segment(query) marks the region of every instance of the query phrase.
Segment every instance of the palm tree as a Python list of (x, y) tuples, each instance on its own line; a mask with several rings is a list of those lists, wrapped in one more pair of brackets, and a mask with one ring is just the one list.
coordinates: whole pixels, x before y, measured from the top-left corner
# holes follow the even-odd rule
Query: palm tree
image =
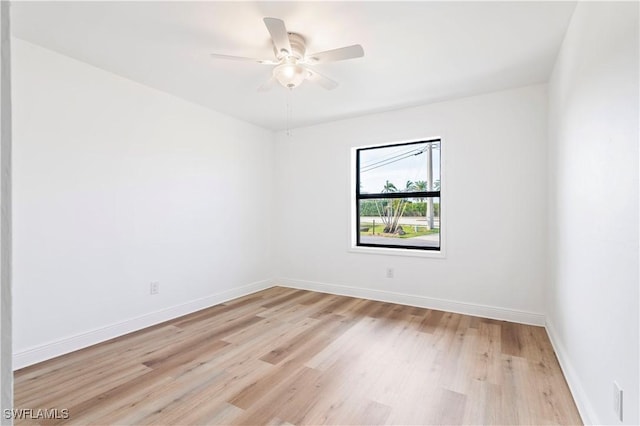
[[(418, 181), (416, 181), (414, 185), (415, 185), (415, 190), (419, 191), (420, 192), (426, 192), (427, 190), (427, 182), (422, 180)], [(416, 199), (420, 202), (424, 202), (425, 200), (425, 198), (424, 197), (420, 197)]]
[[(389, 232), (394, 233), (399, 233), (402, 229), (399, 224), (399, 219), (403, 216), (406, 209), (407, 203), (407, 199), (405, 198), (395, 199), (396, 208), (395, 209), (395, 214)], [(403, 192), (410, 192), (415, 190), (416, 186), (414, 182), (407, 180)]]
[[(399, 220), (405, 212), (407, 200), (403, 198), (389, 198), (385, 200), (387, 205), (381, 210), (377, 203), (378, 212), (385, 226), (383, 232), (393, 234), (398, 233), (401, 229), (399, 225)], [(394, 193), (399, 192), (396, 186), (387, 180), (383, 186), (382, 193)], [(409, 192), (415, 190), (415, 186), (414, 182), (407, 180), (405, 184), (405, 187), (401, 192)]]
[[(383, 232), (388, 232), (389, 226), (391, 222), (392, 212), (392, 199), (385, 199), (386, 204), (380, 205), (376, 199), (375, 203), (378, 214), (382, 220), (382, 221), (385, 226)], [(390, 193), (397, 192), (397, 189), (395, 185), (387, 180), (386, 181), (381, 192), (384, 193)]]
[[(416, 190), (422, 192), (426, 192), (427, 190), (427, 182), (422, 180), (418, 181), (417, 180), (414, 184)], [(421, 201), (425, 200), (423, 198), (419, 198), (420, 202)]]
[(383, 188), (382, 193), (386, 193), (397, 192), (397, 189), (395, 185), (387, 180)]
[[(376, 207), (384, 225), (385, 225), (383, 233), (389, 233), (394, 234), (400, 232), (402, 227), (398, 224), (406, 209), (407, 203), (407, 198), (388, 198), (382, 206), (376, 201)], [(398, 189), (393, 183), (386, 180), (386, 181), (381, 192), (384, 193), (411, 192), (418, 189), (417, 183), (407, 180), (405, 184), (405, 188), (400, 191)]]

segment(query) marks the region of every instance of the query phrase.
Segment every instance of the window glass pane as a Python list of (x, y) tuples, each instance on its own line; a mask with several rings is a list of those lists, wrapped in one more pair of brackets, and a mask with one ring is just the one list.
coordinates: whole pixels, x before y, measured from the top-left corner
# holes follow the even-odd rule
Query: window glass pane
[(360, 194), (371, 193), (400, 192), (433, 191), (439, 190), (440, 176), (440, 141), (435, 142), (423, 142), (415, 144), (393, 146), (382, 148), (363, 149), (359, 151), (360, 165), (359, 169), (360, 189)]
[(359, 200), (360, 228), (359, 232), (360, 238), (359, 243), (386, 246), (409, 247), (421, 247), (440, 248), (440, 199), (436, 196), (426, 198), (376, 199)]

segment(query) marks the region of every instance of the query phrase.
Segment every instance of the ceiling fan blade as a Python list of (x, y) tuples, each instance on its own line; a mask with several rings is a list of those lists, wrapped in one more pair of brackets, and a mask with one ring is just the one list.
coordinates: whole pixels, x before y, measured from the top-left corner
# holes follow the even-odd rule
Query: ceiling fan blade
[(273, 77), (271, 77), (271, 78), (258, 87), (257, 91), (260, 92), (265, 92), (270, 90), (274, 85), (276, 81), (277, 80)]
[(364, 51), (361, 45), (352, 45), (346, 47), (320, 52), (307, 56), (307, 61), (314, 64), (319, 63), (332, 62), (356, 58), (364, 56)]
[(280, 58), (282, 54), (288, 55), (292, 53), (292, 51), (287, 31), (284, 23), (281, 19), (267, 17), (263, 19), (263, 20), (271, 36), (272, 40), (277, 52), (277, 56)]
[(211, 53), (210, 56), (215, 59), (219, 59), (239, 61), (250, 62), (254, 62), (262, 64), (273, 65), (278, 63), (277, 61), (269, 60), (264, 60), (260, 59), (243, 57), (228, 55)]
[(308, 80), (315, 83), (328, 90), (334, 90), (338, 85), (338, 83), (312, 69), (305, 67), (309, 73)]

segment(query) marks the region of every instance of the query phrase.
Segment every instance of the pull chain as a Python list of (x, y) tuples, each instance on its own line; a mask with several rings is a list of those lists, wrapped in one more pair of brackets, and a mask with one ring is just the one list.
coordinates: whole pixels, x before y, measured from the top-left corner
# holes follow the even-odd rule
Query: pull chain
[(292, 88), (287, 89), (286, 100), (286, 135), (290, 137), (291, 135), (291, 131), (290, 127), (291, 125), (292, 107), (291, 102), (292, 94)]

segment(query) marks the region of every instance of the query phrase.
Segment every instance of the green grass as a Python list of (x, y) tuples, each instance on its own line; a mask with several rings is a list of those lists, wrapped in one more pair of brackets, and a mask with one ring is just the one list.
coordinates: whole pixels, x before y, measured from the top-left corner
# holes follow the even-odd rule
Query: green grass
[(376, 220), (375, 231), (373, 228), (373, 223), (369, 222), (361, 222), (360, 225), (361, 229), (368, 227), (368, 231), (360, 231), (360, 236), (370, 236), (375, 234), (377, 236), (384, 236), (392, 238), (403, 238), (403, 239), (438, 233), (439, 232), (439, 228), (428, 230), (426, 226), (417, 225), (417, 233), (416, 230), (416, 226), (412, 225), (401, 225), (406, 235), (388, 234), (383, 234), (384, 224), (378, 223)]

